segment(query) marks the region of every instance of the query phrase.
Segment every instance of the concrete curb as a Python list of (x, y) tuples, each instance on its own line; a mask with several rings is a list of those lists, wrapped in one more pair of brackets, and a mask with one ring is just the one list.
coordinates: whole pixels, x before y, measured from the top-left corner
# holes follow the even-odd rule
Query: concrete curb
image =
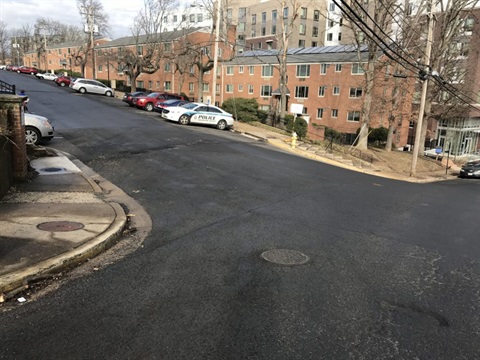
[(96, 256), (110, 247), (116, 242), (125, 226), (127, 218), (121, 206), (117, 203), (108, 203), (113, 209), (115, 213), (115, 219), (106, 231), (84, 244), (68, 252), (56, 256), (21, 270), (15, 271), (0, 277), (0, 294), (4, 294), (26, 286), (31, 282), (39, 278), (44, 278), (68, 269), (84, 261), (89, 258)]
[(234, 132), (247, 136), (256, 138), (259, 140), (264, 141), (275, 147), (306, 158), (349, 170), (374, 176), (388, 179), (401, 181), (420, 184), (431, 183), (456, 179), (457, 177), (453, 175), (446, 175), (440, 178), (413, 178), (396, 174), (381, 173), (371, 169), (363, 169), (349, 165), (305, 151), (298, 148), (294, 149), (282, 140), (260, 136), (251, 132), (245, 132), (234, 129)]

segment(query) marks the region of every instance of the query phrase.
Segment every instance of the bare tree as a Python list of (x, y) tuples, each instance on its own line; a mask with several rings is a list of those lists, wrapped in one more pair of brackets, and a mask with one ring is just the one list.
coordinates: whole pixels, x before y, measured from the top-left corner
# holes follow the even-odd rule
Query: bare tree
[(171, 51), (170, 44), (165, 43), (164, 24), (165, 18), (175, 7), (177, 3), (173, 0), (144, 0), (144, 6), (135, 19), (134, 24), (131, 29), (133, 34), (132, 41), (118, 49), (117, 60), (119, 66), (123, 67), (128, 75), (131, 85), (131, 92), (136, 91), (136, 80), (142, 73), (151, 74), (155, 73), (159, 68), (162, 59), (165, 52)]
[(85, 70), (88, 59), (91, 55), (93, 73), (95, 76), (95, 55), (93, 50), (94, 46), (94, 38), (96, 34), (101, 34), (105, 35), (109, 33), (108, 15), (106, 13), (100, 0), (77, 0), (77, 7), (81, 16), (86, 21), (85, 29), (88, 34), (86, 37), (86, 44), (73, 53), (72, 55), (77, 65), (81, 66), (83, 76), (85, 76)]
[(10, 48), (9, 33), (7, 29), (7, 24), (4, 22), (0, 20), (0, 60), (3, 65), (5, 63), (5, 59), (9, 56)]
[[(423, 14), (423, 9), (427, 8), (431, 3), (435, 3), (437, 9), (432, 50), (430, 58), (430, 67), (435, 75), (428, 84), (428, 88), (424, 114), (425, 120), (430, 118), (438, 120), (450, 118), (454, 121), (460, 118), (468, 118), (468, 108), (465, 104), (472, 101), (458, 94), (471, 91), (474, 79), (469, 79), (470, 70), (467, 64), (469, 48), (476, 45), (466, 41), (465, 32), (472, 31), (474, 23), (479, 20), (473, 16), (473, 11), (480, 4), (479, 0), (434, 1), (430, 0), (423, 0), (419, 5), (418, 12)], [(423, 57), (421, 50), (424, 46), (425, 40), (424, 28), (427, 19), (425, 15), (421, 19), (412, 25), (420, 36), (419, 41), (413, 50), (419, 58)], [(427, 133), (428, 121), (424, 121), (421, 130), (421, 138), (419, 142), (419, 154), (423, 153)], [(454, 84), (453, 86), (445, 84)]]

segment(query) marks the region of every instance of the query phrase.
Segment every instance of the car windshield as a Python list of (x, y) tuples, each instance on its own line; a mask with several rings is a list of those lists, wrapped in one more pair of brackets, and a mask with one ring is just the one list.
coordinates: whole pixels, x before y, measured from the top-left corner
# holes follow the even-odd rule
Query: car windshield
[(198, 105), (194, 103), (188, 103), (190, 104), (185, 104), (180, 107), (182, 107), (188, 109), (193, 109), (197, 107)]
[(149, 98), (157, 98), (157, 96), (161, 94), (158, 93), (152, 93), (147, 96)]
[(162, 103), (168, 105), (173, 104), (179, 101), (175, 99), (170, 99), (165, 101)]

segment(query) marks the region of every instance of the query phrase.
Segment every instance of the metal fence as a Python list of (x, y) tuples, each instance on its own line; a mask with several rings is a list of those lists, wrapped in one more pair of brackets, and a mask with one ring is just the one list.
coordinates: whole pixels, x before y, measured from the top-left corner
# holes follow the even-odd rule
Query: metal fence
[(12, 85), (0, 80), (0, 93), (7, 94), (16, 94), (16, 89), (15, 85)]

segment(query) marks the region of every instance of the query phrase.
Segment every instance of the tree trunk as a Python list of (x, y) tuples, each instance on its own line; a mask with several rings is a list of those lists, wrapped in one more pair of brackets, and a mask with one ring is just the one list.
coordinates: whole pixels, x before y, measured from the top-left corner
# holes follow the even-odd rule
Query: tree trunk
[(365, 73), (365, 93), (364, 100), (362, 105), (361, 118), (361, 126), (356, 147), (361, 150), (367, 150), (368, 146), (368, 138), (371, 108), (373, 87), (374, 85), (375, 59), (376, 54), (370, 54), (370, 56)]
[(389, 126), (388, 130), (387, 139), (385, 147), (386, 152), (390, 152), (392, 148), (394, 132), (395, 126), (394, 127), (395, 121), (395, 119), (394, 116), (392, 120), (389, 119)]

